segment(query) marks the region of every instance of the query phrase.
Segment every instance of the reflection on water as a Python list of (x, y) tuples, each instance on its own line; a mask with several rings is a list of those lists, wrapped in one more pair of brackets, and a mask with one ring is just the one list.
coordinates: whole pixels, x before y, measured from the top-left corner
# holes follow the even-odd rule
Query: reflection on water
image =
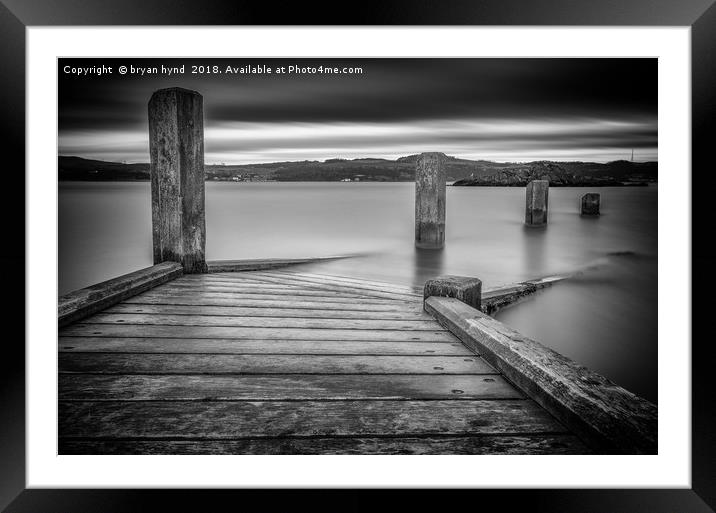
[(450, 274), (444, 270), (444, 248), (434, 249), (414, 248), (414, 262), (413, 269), (414, 273), (413, 284), (420, 284), (431, 278), (441, 274)]
[(537, 277), (543, 268), (545, 269), (546, 234), (547, 226), (531, 226), (523, 225), (523, 238), (522, 236), (523, 247), (522, 256), (524, 261), (523, 266), (528, 275)]
[[(657, 244), (657, 187), (602, 188), (602, 215), (597, 219), (579, 216), (579, 198), (586, 190), (571, 188), (550, 189), (549, 225), (540, 228), (524, 226), (524, 188), (447, 188), (446, 242), (443, 250), (415, 250), (414, 245), (414, 187), (412, 183), (207, 183), (207, 255), (209, 259), (273, 258), (358, 254), (355, 258), (296, 267), (311, 272), (361, 277), (422, 287), (425, 280), (442, 273), (480, 277), (485, 288), (553, 274), (585, 270), (578, 278), (543, 291), (538, 297), (500, 312), (496, 317), (514, 328), (601, 373), (648, 399), (656, 400)], [(151, 221), (149, 183), (69, 183), (60, 183), (59, 208), (59, 294), (151, 265)]]

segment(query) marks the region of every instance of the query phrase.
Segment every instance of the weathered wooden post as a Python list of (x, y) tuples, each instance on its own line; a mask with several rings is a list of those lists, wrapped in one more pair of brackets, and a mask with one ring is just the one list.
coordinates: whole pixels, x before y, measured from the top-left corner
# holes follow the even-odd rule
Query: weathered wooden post
[(581, 197), (581, 214), (587, 216), (600, 216), (600, 193), (587, 193)]
[(436, 278), (427, 280), (424, 286), (424, 300), (431, 296), (449, 297), (457, 299), (470, 306), (481, 311), (482, 285), (481, 280), (471, 277), (448, 275), (444, 275)]
[(207, 273), (205, 258), (205, 199), (204, 166), (203, 99), (197, 92), (180, 88), (169, 88), (155, 91), (148, 104), (150, 143), (153, 247), (154, 265), (168, 260), (181, 263), (185, 273)]
[(548, 198), (549, 182), (546, 180), (535, 180), (528, 183), (526, 189), (526, 201), (525, 224), (532, 226), (537, 226), (547, 224), (548, 206)]
[(446, 156), (442, 153), (423, 153), (417, 158), (415, 177), (415, 245), (419, 248), (438, 249), (444, 247), (445, 229), (446, 183), (445, 162)]

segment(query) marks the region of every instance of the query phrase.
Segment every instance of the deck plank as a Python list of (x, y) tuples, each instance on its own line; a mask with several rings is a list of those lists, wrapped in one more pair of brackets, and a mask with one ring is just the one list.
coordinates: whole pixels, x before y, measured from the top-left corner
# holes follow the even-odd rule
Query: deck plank
[(66, 400), (214, 400), (247, 400), (251, 401), (280, 400), (292, 400), (399, 399), (516, 399), (525, 397), (499, 375), (282, 375), (271, 376), (173, 375), (113, 375), (59, 374), (59, 400)]
[(300, 276), (325, 279), (338, 283), (356, 284), (376, 287), (382, 289), (399, 291), (408, 293), (412, 295), (422, 296), (422, 287), (416, 287), (360, 278), (354, 278), (338, 275), (327, 275), (322, 273), (297, 271), (295, 270), (282, 269), (277, 271), (283, 274)]
[(452, 342), (456, 340), (448, 331), (414, 331), (392, 330), (348, 329), (272, 328), (248, 327), (192, 326), (181, 326), (79, 323), (60, 329), (60, 336), (79, 336), (181, 338), (199, 339), (207, 338), (303, 340), (337, 340), (354, 341), (358, 340), (403, 341), (439, 341)]
[(422, 437), (418, 438), (406, 436), (386, 438), (382, 437), (371, 438), (361, 437), (339, 438), (292, 438), (284, 437), (268, 439), (172, 441), (162, 440), (59, 440), (59, 450), (61, 454), (101, 454), (150, 455), (172, 454), (187, 455), (197, 454), (208, 455), (324, 455), (328, 454), (357, 455), (443, 455), (447, 454), (464, 455), (561, 455), (590, 454), (590, 450), (574, 435), (533, 434), (529, 435), (443, 437)]
[(443, 328), (434, 319), (404, 319), (400, 320), (331, 318), (308, 318), (296, 317), (280, 318), (276, 317), (189, 315), (149, 313), (123, 313), (105, 312), (88, 317), (83, 320), (83, 324), (116, 324), (120, 323), (136, 325), (239, 327), (260, 328), (339, 329), (376, 330), (427, 331), (439, 331)]
[(450, 342), (403, 342), (399, 343), (378, 341), (306, 340), (258, 340), (212, 339), (158, 338), (127, 337), (121, 338), (93, 337), (59, 337), (59, 352), (140, 353), (147, 354), (159, 353), (234, 354), (353, 355), (378, 355), (475, 356), (472, 352), (460, 343)]
[[(186, 275), (181, 279), (186, 282), (227, 283), (255, 283), (262, 281), (262, 277), (285, 278), (282, 282), (288, 286), (298, 287), (328, 285), (336, 287), (342, 287), (359, 289), (367, 291), (389, 293), (396, 294), (400, 296), (407, 296), (412, 298), (422, 296), (417, 290), (410, 287), (366, 281), (341, 277), (330, 277), (314, 274), (290, 272), (265, 272), (260, 275), (253, 273), (241, 276), (245, 273), (200, 275)], [(263, 279), (263, 282), (276, 284), (277, 282)]]
[(59, 354), (59, 373), (131, 374), (330, 374), (495, 374), (496, 370), (479, 357), (449, 356), (445, 357), (405, 356), (379, 356), (253, 355), (161, 354), (146, 354), (66, 353)]
[(372, 288), (346, 284), (337, 284), (322, 280), (312, 279), (294, 275), (283, 275), (276, 273), (262, 272), (256, 274), (256, 278), (267, 282), (279, 285), (294, 286), (300, 286), (310, 289), (325, 291), (331, 291), (343, 293), (349, 293), (378, 298), (404, 300), (414, 300), (421, 296), (411, 293), (386, 291)]
[(279, 308), (255, 306), (251, 307), (216, 306), (194, 305), (178, 305), (166, 304), (162, 305), (135, 303), (121, 303), (103, 311), (107, 314), (130, 313), (187, 315), (196, 316), (262, 317), (274, 317), (282, 319), (291, 318), (352, 319), (389, 320), (422, 320), (435, 321), (432, 317), (423, 311), (412, 310), (378, 311), (352, 310), (336, 310), (301, 308)]
[[(314, 288), (302, 286), (301, 284), (280, 284), (258, 279), (251, 279), (231, 280), (198, 275), (186, 275), (169, 283), (162, 289), (165, 290), (178, 287), (204, 290), (212, 288), (229, 289), (236, 291), (269, 290), (275, 290), (279, 291), (284, 290), (300, 291), (305, 290), (314, 290)], [(349, 291), (342, 289), (329, 291), (335, 293), (344, 293)]]
[(389, 300), (384, 302), (374, 300), (329, 298), (313, 297), (298, 300), (283, 296), (267, 295), (242, 296), (237, 294), (178, 294), (168, 295), (156, 293), (146, 293), (126, 300), (121, 304), (146, 304), (169, 305), (202, 306), (223, 306), (265, 308), (313, 309), (382, 312), (423, 312), (422, 304), (393, 301)]
[(220, 291), (194, 291), (187, 289), (176, 289), (172, 290), (155, 290), (144, 293), (126, 301), (128, 302), (137, 301), (142, 299), (153, 298), (170, 302), (174, 299), (213, 300), (225, 300), (224, 304), (240, 306), (242, 300), (251, 301), (282, 301), (297, 305), (314, 302), (365, 305), (372, 307), (388, 306), (394, 308), (411, 307), (415, 308), (418, 306), (415, 302), (402, 304), (394, 300), (347, 295), (325, 295), (318, 291), (313, 291), (309, 294), (295, 294), (286, 290), (276, 292), (272, 291), (254, 292)]
[(290, 436), (392, 436), (404, 434), (414, 436), (446, 435), (455, 436), (475, 434), (565, 433), (564, 428), (533, 402), (522, 400), (483, 401), (477, 400), (455, 401), (388, 401), (309, 401), (287, 402), (276, 401), (238, 402), (176, 402), (156, 401), (134, 402), (129, 401), (103, 402), (88, 401), (59, 403), (61, 424), (60, 429), (64, 437), (83, 438), (202, 438), (227, 439)]
[(152, 292), (169, 293), (187, 293), (191, 294), (199, 292), (203, 294), (259, 295), (273, 295), (299, 297), (318, 297), (341, 298), (356, 299), (354, 298), (371, 299), (371, 296), (350, 291), (303, 288), (273, 287), (251, 287), (247, 286), (243, 287), (236, 287), (220, 285), (198, 284), (197, 285), (182, 283), (171, 283), (157, 287)]

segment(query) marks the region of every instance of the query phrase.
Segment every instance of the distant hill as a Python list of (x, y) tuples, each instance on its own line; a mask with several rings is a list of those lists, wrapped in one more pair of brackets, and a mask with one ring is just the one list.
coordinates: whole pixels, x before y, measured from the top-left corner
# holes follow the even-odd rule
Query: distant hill
[(656, 181), (657, 177), (657, 163), (653, 162), (645, 163), (635, 163), (624, 161), (617, 161), (604, 164), (575, 162), (566, 163), (546, 161), (539, 161), (523, 164), (512, 164), (505, 166), (484, 169), (478, 176), (474, 176), (456, 181), (453, 186), (524, 186), (532, 180), (548, 180), (551, 186), (608, 186), (641, 185)]
[[(617, 161), (604, 164), (585, 162), (560, 162), (542, 161), (526, 163), (501, 163), (482, 160), (477, 161), (448, 157), (446, 163), (446, 173), (448, 181), (456, 181), (455, 185), (502, 186), (524, 185), (526, 181), (546, 176), (553, 185), (616, 185), (653, 182), (657, 180), (658, 163), (654, 162), (636, 163), (625, 161)], [(410, 155), (393, 160), (370, 158), (352, 159), (329, 159), (325, 161), (304, 161), (241, 165), (206, 165), (205, 170), (207, 180), (261, 181), (414, 181), (415, 163), (419, 155)], [(59, 156), (58, 161), (58, 180), (93, 181), (112, 181), (149, 180), (149, 163), (127, 164), (84, 159), (79, 157)]]
[(128, 164), (85, 159), (78, 157), (68, 157), (60, 156), (58, 159), (58, 176), (59, 180), (77, 180), (106, 181), (149, 180), (149, 164)]

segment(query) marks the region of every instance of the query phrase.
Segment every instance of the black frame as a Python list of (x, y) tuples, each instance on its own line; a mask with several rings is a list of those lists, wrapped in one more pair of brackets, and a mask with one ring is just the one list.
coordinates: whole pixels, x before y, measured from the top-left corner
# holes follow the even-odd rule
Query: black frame
[[(25, 225), (16, 220), (24, 210), (24, 171), (25, 93), (25, 27), (43, 25), (362, 25), (518, 25), (691, 26), (692, 34), (692, 169), (700, 169), (698, 187), (692, 189), (692, 233), (701, 233), (701, 239), (692, 238), (692, 274), (707, 276), (716, 260), (709, 249), (709, 191), (716, 187), (716, 171), (710, 151), (716, 139), (716, 7), (713, 0), (448, 0), (433, 3), (426, 0), (364, 1), (321, 9), (299, 2), (281, 4), (229, 0), (73, 0), (0, 0), (0, 119), (0, 153), (4, 164), (6, 222), (3, 227), (5, 249), (0, 256), (4, 284), (13, 288), (14, 295), (5, 294), (4, 327), (14, 327), (22, 333), (4, 337), (0, 366), (0, 508), (9, 512), (101, 511), (108, 512), (147, 510), (200, 511), (216, 509), (216, 500), (226, 500), (232, 510), (252, 499), (260, 499), (262, 509), (274, 509), (281, 502), (327, 510), (364, 509), (385, 503), (385, 491), (343, 491), (338, 498), (335, 491), (289, 491), (262, 493), (244, 490), (25, 490), (25, 400), (24, 325), (18, 321), (24, 317), (25, 288), (19, 270), (25, 267)], [(716, 508), (716, 388), (710, 378), (712, 363), (710, 338), (692, 336), (692, 489), (488, 490), (452, 491), (428, 496), (420, 489), (401, 493), (400, 500), (435, 508), (460, 507), (452, 501), (466, 498), (476, 506), (538, 511), (591, 511), (708, 512)], [(693, 327), (704, 327), (709, 312), (705, 285), (698, 286), (705, 297), (692, 296)], [(7, 205), (7, 199), (18, 201), (18, 205)]]

